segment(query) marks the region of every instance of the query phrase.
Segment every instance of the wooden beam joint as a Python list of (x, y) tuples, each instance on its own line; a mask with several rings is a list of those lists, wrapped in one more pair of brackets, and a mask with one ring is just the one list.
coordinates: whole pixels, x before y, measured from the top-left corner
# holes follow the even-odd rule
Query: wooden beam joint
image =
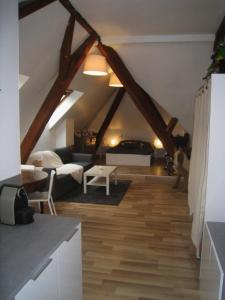
[(98, 34), (91, 26), (81, 15), (74, 7), (69, 0), (59, 0), (59, 1), (70, 14), (75, 17), (78, 23), (90, 34), (95, 35), (97, 40), (100, 40), (100, 36)]
[(139, 86), (125, 65), (120, 57), (114, 49), (108, 46), (99, 43), (98, 48), (102, 55), (106, 57), (108, 63), (119, 79), (134, 102), (136, 106), (140, 111), (153, 130), (162, 142), (166, 151), (173, 157), (175, 146), (170, 134), (166, 130), (167, 125), (165, 123), (162, 117), (156, 107), (153, 100), (145, 90)]
[(167, 126), (166, 130), (169, 134), (173, 134), (172, 133), (178, 122), (178, 119), (174, 117), (172, 118), (171, 118)]

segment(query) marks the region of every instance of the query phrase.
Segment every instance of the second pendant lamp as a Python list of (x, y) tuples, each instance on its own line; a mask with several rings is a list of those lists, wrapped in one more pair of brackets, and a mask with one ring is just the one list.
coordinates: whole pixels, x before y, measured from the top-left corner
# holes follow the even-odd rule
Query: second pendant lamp
[(89, 54), (87, 57), (85, 62), (84, 65), (83, 73), (87, 75), (98, 76), (104, 76), (108, 74), (107, 71), (107, 63), (105, 57), (101, 55), (97, 54)]
[(87, 75), (96, 76), (104, 76), (110, 74), (109, 82), (109, 86), (112, 87), (123, 87), (123, 86), (119, 79), (116, 75), (112, 70), (107, 64), (106, 59), (103, 55), (97, 54), (89, 54), (86, 59), (84, 64), (83, 73)]
[(115, 73), (111, 73), (110, 75), (109, 84), (110, 87), (123, 87), (123, 86), (118, 77), (117, 77)]

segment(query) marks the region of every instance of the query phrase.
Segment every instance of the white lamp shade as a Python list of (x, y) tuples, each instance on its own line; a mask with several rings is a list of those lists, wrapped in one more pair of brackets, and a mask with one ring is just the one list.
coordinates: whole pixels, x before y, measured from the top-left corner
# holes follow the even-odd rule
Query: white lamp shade
[(105, 57), (101, 55), (93, 54), (89, 54), (87, 57), (85, 62), (84, 65), (83, 73), (88, 75), (97, 76), (103, 76), (107, 75), (107, 63)]
[(115, 73), (111, 73), (110, 75), (109, 86), (112, 87), (123, 87), (123, 86), (119, 79), (116, 75)]

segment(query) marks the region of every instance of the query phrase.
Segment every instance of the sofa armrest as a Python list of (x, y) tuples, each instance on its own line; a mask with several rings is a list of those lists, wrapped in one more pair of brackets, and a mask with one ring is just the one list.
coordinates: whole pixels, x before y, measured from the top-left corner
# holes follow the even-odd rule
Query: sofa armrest
[(94, 158), (94, 155), (93, 154), (83, 153), (72, 153), (73, 161), (74, 162), (93, 162)]

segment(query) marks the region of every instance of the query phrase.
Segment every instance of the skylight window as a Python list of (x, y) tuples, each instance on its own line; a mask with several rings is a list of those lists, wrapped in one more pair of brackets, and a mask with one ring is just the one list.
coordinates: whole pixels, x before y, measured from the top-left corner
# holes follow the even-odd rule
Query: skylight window
[(74, 90), (66, 90), (66, 91), (60, 100), (60, 103), (66, 99), (73, 91)]
[(74, 90), (76, 91), (71, 92), (68, 96), (64, 97), (63, 96), (59, 105), (56, 109), (49, 121), (48, 124), (49, 129), (51, 129), (59, 122), (78, 100), (83, 94), (84, 93)]
[(24, 84), (28, 81), (29, 78), (30, 77), (22, 74), (19, 74), (19, 84), (18, 82), (19, 86), (19, 89), (21, 89)]

